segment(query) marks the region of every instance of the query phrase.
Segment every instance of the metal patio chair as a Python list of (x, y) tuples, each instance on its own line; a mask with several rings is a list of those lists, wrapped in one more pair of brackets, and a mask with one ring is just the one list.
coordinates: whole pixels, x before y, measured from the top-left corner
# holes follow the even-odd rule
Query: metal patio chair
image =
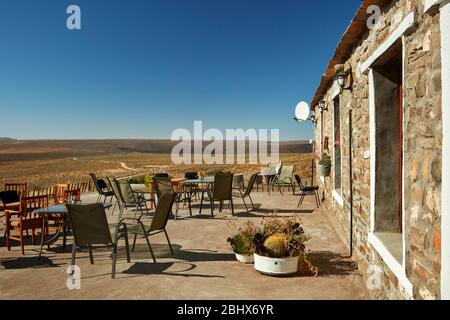
[(271, 185), (272, 191), (274, 186), (277, 186), (280, 193), (284, 195), (284, 188), (286, 187), (291, 188), (294, 193), (293, 173), (294, 175), (294, 166), (282, 166), (279, 174), (272, 180)]
[(115, 229), (114, 240), (111, 235), (104, 206), (99, 203), (84, 205), (67, 205), (69, 218), (70, 219), (74, 240), (72, 251), (71, 265), (75, 266), (76, 255), (77, 249), (81, 247), (87, 247), (89, 251), (90, 263), (94, 265), (93, 248), (106, 247), (112, 249), (112, 268), (111, 277), (115, 279), (118, 240), (124, 237), (125, 241), (127, 262), (130, 262), (130, 257), (127, 226), (123, 221), (119, 221)]
[(160, 233), (164, 233), (173, 256), (174, 252), (169, 238), (167, 233), (166, 228), (168, 221), (176, 195), (175, 193), (167, 193), (160, 196), (157, 206), (155, 214), (152, 219), (150, 226), (146, 227), (140, 219), (135, 219), (135, 223), (127, 224), (128, 233), (134, 234), (134, 238), (133, 242), (132, 251), (134, 252), (136, 241), (138, 236), (145, 238), (154, 263), (156, 263), (156, 259), (151, 245), (149, 239), (152, 236)]
[(119, 204), (120, 202), (119, 209), (120, 207), (119, 216), (119, 220), (121, 219), (124, 211), (129, 208), (134, 208), (135, 213), (134, 217), (138, 216), (137, 215), (138, 211), (149, 213), (149, 211), (146, 203), (147, 199), (145, 198), (144, 194), (140, 194), (133, 191), (129, 182), (127, 179), (118, 179), (114, 178), (112, 181), (116, 184), (116, 189), (118, 190)]
[[(233, 196), (232, 192), (233, 188), (233, 174), (229, 172), (223, 173), (219, 172), (215, 174), (214, 182), (214, 186), (212, 191), (206, 192), (208, 196), (210, 202), (211, 210), (211, 217), (214, 218), (214, 213), (215, 201), (219, 201), (219, 212), (222, 212), (223, 206), (224, 201), (229, 201), (233, 217), (234, 215), (234, 211)], [(200, 215), (201, 213), (203, 204), (204, 196), (204, 192), (202, 192), (202, 196), (200, 206)]]
[(189, 190), (183, 191), (178, 193), (174, 191), (173, 185), (171, 179), (168, 177), (154, 177), (153, 180), (155, 185), (155, 189), (158, 201), (162, 195), (167, 193), (171, 193), (175, 194), (174, 202), (176, 203), (176, 207), (175, 220), (177, 219), (179, 208), (179, 204), (187, 201), (188, 203), (190, 216), (192, 216), (192, 199), (195, 195), (193, 191)]
[(105, 181), (106, 180), (101, 179), (97, 179), (95, 173), (91, 173), (88, 175), (90, 175), (93, 181), (95, 187), (98, 193), (99, 194), (96, 202), (100, 202), (103, 196), (103, 201), (101, 202), (105, 203), (108, 197), (111, 197), (110, 202), (111, 204), (113, 197), (114, 199), (114, 192), (110, 190), (109, 190), (108, 186)]
[(258, 176), (258, 173), (254, 173), (256, 174), (252, 174), (249, 181), (246, 189), (243, 193), (241, 189), (238, 189), (238, 192), (233, 192), (233, 196), (239, 198), (241, 198), (245, 206), (248, 213), (250, 213), (250, 211), (245, 201), (246, 198), (250, 198), (249, 199), (252, 205), (252, 210), (256, 209), (255, 208), (253, 201), (251, 197), (251, 193), (254, 187), (256, 180)]
[(301, 207), (299, 206), (303, 204), (304, 199), (306, 195), (314, 195), (315, 197), (317, 208), (319, 208), (320, 207), (319, 186), (304, 186), (300, 177), (297, 173), (294, 176), (297, 183), (299, 187), (301, 192), (300, 197), (300, 199), (297, 207)]

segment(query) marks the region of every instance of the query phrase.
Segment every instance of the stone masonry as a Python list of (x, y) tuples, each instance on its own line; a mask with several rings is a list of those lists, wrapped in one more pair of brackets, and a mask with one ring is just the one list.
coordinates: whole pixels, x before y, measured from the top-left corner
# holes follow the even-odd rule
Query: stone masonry
[[(330, 177), (321, 178), (324, 182), (319, 182), (323, 192), (325, 210), (334, 222), (339, 234), (347, 244), (349, 240), (350, 180), (353, 179), (353, 239), (354, 257), (358, 260), (361, 271), (369, 278), (368, 266), (376, 265), (383, 271), (382, 275), (381, 288), (371, 291), (374, 298), (400, 299), (410, 298), (419, 299), (440, 299), (440, 269), (441, 239), (440, 218), (442, 127), (441, 104), (441, 68), (439, 12), (429, 14), (424, 12), (423, 0), (397, 0), (382, 8), (382, 17), (378, 24), (371, 30), (365, 34), (362, 40), (355, 44), (350, 58), (345, 65), (348, 70), (351, 66), (353, 80), (352, 91), (346, 90), (340, 94), (341, 109), (342, 179), (342, 207), (333, 194), (334, 178), (332, 165)], [(417, 23), (413, 31), (404, 36), (403, 81), (403, 91), (404, 107), (403, 114), (404, 206), (405, 262), (406, 276), (413, 286), (413, 296), (408, 296), (395, 275), (380, 255), (369, 242), (371, 194), (370, 185), (370, 121), (369, 98), (369, 76), (360, 72), (360, 67), (399, 25), (410, 12), (415, 12)], [(338, 88), (335, 82), (322, 99), (327, 102), (328, 110), (321, 115), (316, 107), (316, 117), (319, 121), (316, 125), (316, 145), (320, 146), (325, 136), (329, 138), (329, 153), (333, 159), (333, 108), (332, 95)], [(349, 176), (349, 134), (352, 135), (353, 177)], [(349, 108), (353, 110), (352, 133), (349, 132)], [(323, 119), (324, 133), (321, 137), (321, 119)]]

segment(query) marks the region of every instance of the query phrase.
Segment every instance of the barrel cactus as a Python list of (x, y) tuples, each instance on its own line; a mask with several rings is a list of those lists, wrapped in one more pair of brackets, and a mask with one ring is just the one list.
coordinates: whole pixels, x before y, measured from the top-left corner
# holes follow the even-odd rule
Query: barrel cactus
[(285, 257), (288, 255), (288, 245), (287, 240), (285, 235), (281, 234), (277, 234), (267, 238), (264, 243), (264, 247), (267, 249), (267, 253), (268, 253), (270, 257), (276, 258), (280, 258)]

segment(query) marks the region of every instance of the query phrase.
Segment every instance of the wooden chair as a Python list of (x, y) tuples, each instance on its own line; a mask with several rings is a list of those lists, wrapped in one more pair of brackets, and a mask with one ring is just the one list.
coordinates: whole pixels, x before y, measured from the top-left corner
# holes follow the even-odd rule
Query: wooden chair
[(68, 203), (71, 201), (81, 201), (81, 189), (66, 189), (68, 190), (64, 190), (64, 203)]
[[(32, 215), (32, 212), (37, 209), (48, 207), (48, 195), (43, 196), (27, 197), (21, 197), (20, 204), (20, 211), (6, 210), (5, 214), (6, 244), (9, 252), (11, 249), (11, 240), (19, 241), (22, 250), (22, 254), (25, 254), (24, 245), (25, 245), (24, 238), (24, 231), (31, 230), (32, 240), (32, 244), (35, 245), (35, 230), (40, 228), (42, 233), (46, 232), (42, 229), (44, 217)], [(12, 235), (11, 232), (18, 232), (18, 235)]]
[(5, 183), (5, 191), (15, 191), (20, 195), (18, 196), (22, 195), (27, 196), (28, 188), (28, 187), (27, 183)]
[(53, 199), (55, 204), (58, 204), (65, 203), (65, 193), (68, 189), (68, 185), (66, 184), (57, 184), (54, 186), (53, 195)]

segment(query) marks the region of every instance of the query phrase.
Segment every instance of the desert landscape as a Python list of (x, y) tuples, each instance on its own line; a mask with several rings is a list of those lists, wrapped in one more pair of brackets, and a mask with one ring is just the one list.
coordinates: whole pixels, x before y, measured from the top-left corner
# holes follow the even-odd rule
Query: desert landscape
[[(248, 173), (260, 170), (262, 165), (172, 165), (170, 152), (176, 143), (169, 140), (21, 140), (5, 139), (0, 142), (0, 183), (21, 181), (28, 182), (30, 189), (48, 187), (56, 183), (72, 183), (89, 180), (88, 173), (93, 172), (100, 176), (119, 176), (136, 175), (149, 172), (168, 172), (175, 177), (182, 177), (186, 171), (205, 172), (212, 169), (218, 169), (229, 170), (235, 173)], [(304, 141), (280, 142), (280, 160), (289, 165), (295, 165), (298, 173), (305, 177), (311, 177), (311, 145)]]

